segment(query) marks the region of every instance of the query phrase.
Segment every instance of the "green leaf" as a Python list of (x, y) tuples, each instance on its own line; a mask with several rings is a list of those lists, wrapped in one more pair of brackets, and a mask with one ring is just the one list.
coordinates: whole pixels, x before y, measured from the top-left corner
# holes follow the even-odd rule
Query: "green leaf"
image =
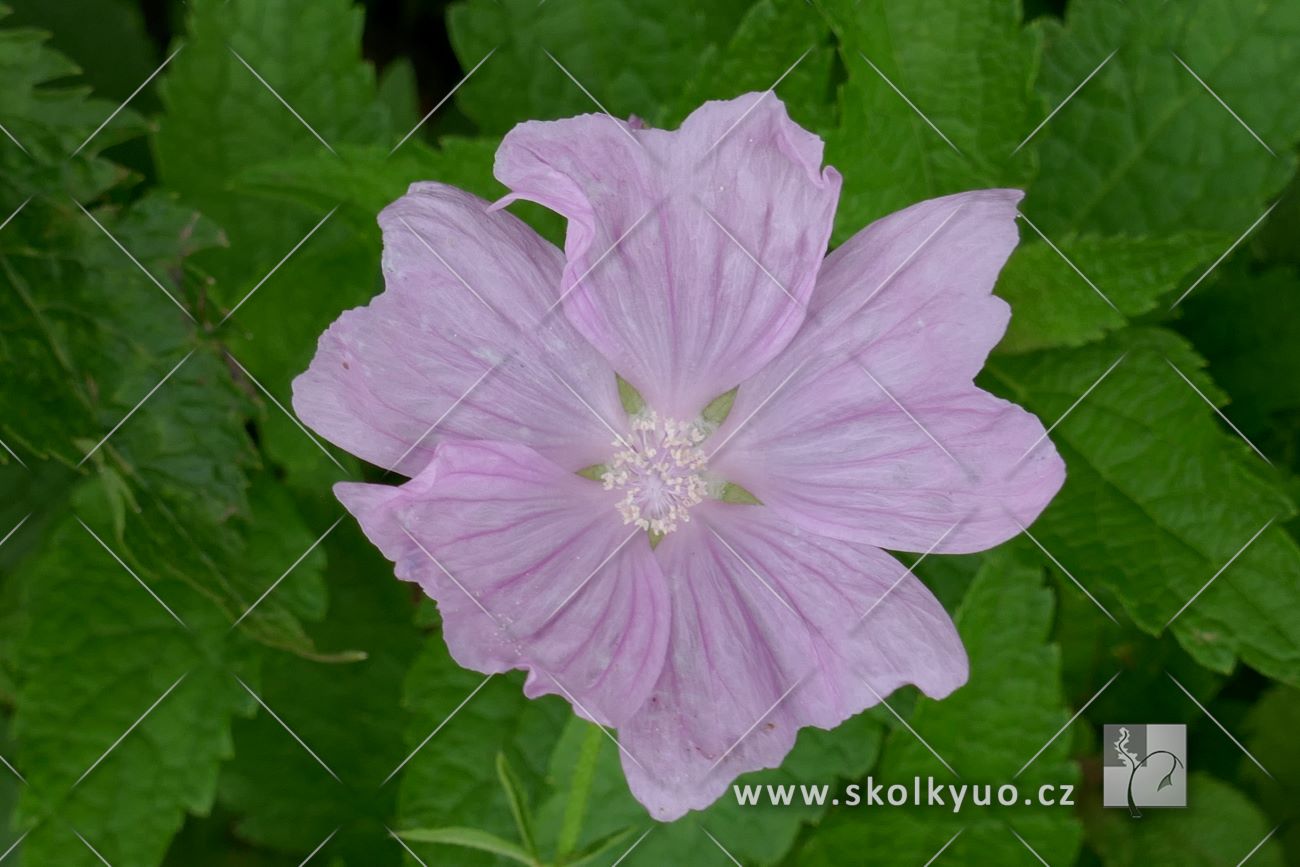
[(1295, 749), (1295, 721), (1300, 718), (1300, 690), (1283, 686), (1272, 686), (1247, 713), (1240, 730), (1247, 748), (1269, 771), (1268, 776), (1244, 756), (1239, 756), (1240, 774), (1243, 788), (1253, 797), (1267, 816), (1268, 825), (1282, 825), (1277, 836), (1288, 857), (1288, 863), (1295, 863), (1300, 854), (1300, 805), (1295, 797), (1291, 782), (1300, 778), (1300, 752)]
[(535, 861), (537, 857), (537, 849), (526, 794), (520, 781), (509, 764), (504, 752), (498, 752), (496, 759), (496, 769), (498, 778), (506, 795), (508, 805), (524, 848), (529, 856)]
[(747, 92), (766, 92), (775, 85), (775, 93), (786, 105), (793, 120), (809, 129), (821, 131), (832, 127), (835, 113), (834, 96), (835, 53), (828, 24), (812, 5), (802, 0), (759, 0), (744, 13), (729, 40), (721, 46), (706, 53), (702, 68), (685, 86), (666, 122), (670, 125), (678, 123), (697, 107), (708, 100), (730, 99)]
[[(471, 826), (501, 837), (517, 833), (508, 802), (495, 772), (496, 754), (506, 752), (527, 793), (536, 799), (552, 744), (569, 713), (567, 705), (555, 696), (532, 701), (523, 696), (521, 675), (496, 675), (487, 680), (480, 674), (460, 668), (451, 658), (440, 635), (430, 635), (406, 678), (404, 705), (410, 714), (406, 738), (407, 752), (415, 752), (401, 774), (398, 816), (400, 827)], [(432, 863), (440, 862), (438, 850), (415, 848)], [(466, 854), (456, 862), (468, 866), (490, 863)]]
[(835, 238), (841, 241), (873, 220), (925, 198), (979, 187), (1023, 185), (1033, 173), (1033, 158), (1029, 152), (1012, 153), (1030, 127), (1030, 88), (1039, 50), (1037, 30), (1021, 28), (1020, 4), (1014, 0), (974, 0), (958, 3), (941, 0), (836, 0), (824, 4), (840, 44), (840, 53), (849, 76), (841, 91), (841, 125), (827, 141), (827, 160), (844, 174), (844, 189), (837, 214)]
[[(725, 40), (748, 4), (747, 0), (724, 0), (704, 5), (682, 0), (651, 0), (636, 4), (608, 3), (592, 0), (539, 4), (532, 0), (469, 0), (451, 5), (448, 11), (448, 27), (452, 45), (463, 68), (468, 71), (485, 61), (456, 93), (457, 105), (488, 134), (502, 134), (524, 120), (560, 118), (599, 110), (592, 96), (618, 118), (635, 114), (654, 123), (702, 64), (711, 47)], [(555, 61), (563, 65), (580, 85), (571, 80)]]
[(536, 860), (527, 852), (515, 844), (487, 832), (473, 828), (461, 827), (448, 827), (432, 829), (415, 829), (400, 832), (399, 836), (411, 842), (443, 844), (479, 850), (502, 856), (527, 865), (537, 865)]
[[(1060, 683), (1059, 651), (1047, 641), (1053, 618), (1053, 596), (1042, 584), (1042, 570), (1013, 548), (1004, 548), (987, 555), (958, 612), (956, 622), (971, 661), (970, 682), (944, 701), (918, 699), (909, 723), (961, 777), (954, 778), (911, 730), (894, 728), (873, 779), (886, 784), (910, 784), (914, 776), (932, 776), (955, 784), (992, 785), (994, 789), (1015, 779), (1021, 793), (1037, 792), (1041, 784), (1077, 785), (1081, 774), (1068, 757), (1068, 739), (1058, 738), (1017, 777), (1017, 771), (1049, 741), (1069, 718)], [(954, 863), (1035, 863), (1024, 847), (1007, 829), (1014, 828), (1049, 864), (1072, 864), (1080, 845), (1080, 828), (1069, 807), (1022, 806), (979, 808), (971, 806), (969, 793), (965, 808), (955, 815), (950, 799), (944, 807), (893, 807), (877, 812), (864, 822), (860, 808), (838, 812), (800, 853), (799, 864), (812, 866), (852, 862), (863, 852), (873, 852), (873, 863), (908, 865), (924, 864), (962, 828), (942, 857)]]
[(568, 799), (565, 804), (555, 849), (557, 861), (564, 862), (575, 847), (580, 837), (599, 757), (605, 735), (598, 726), (590, 726), (586, 732), (570, 776)]
[[(29, 781), (20, 794), (18, 826), (32, 831), (23, 844), (26, 864), (100, 865), (70, 828), (83, 834), (112, 864), (159, 864), (186, 811), (204, 813), (212, 805), (219, 763), (231, 754), (230, 721), (233, 715), (250, 711), (252, 702), (231, 672), (248, 673), (239, 642), (228, 642), (229, 622), (189, 586), (144, 570), (150, 588), (186, 622), (183, 627), (72, 518), (63, 519), (52, 529), (48, 543), (23, 573), (25, 627), (19, 639), (19, 695), (14, 731), (18, 746), (17, 761)], [(93, 485), (78, 499), (89, 522), (102, 528), (102, 500)]]
[(990, 379), (1018, 402), (1050, 422), (1060, 418), (1117, 358), (1124, 359), (1052, 432), (1052, 440), (1067, 463), (1067, 484), (1034, 526), (1035, 535), (1085, 587), (1108, 587), (1123, 603), (1134, 623), (1151, 634), (1162, 633), (1173, 617), (1172, 632), (1193, 657), (1214, 671), (1229, 672), (1238, 656), (1268, 676), (1300, 683), (1300, 624), (1285, 614), (1300, 605), (1300, 550), (1279, 526), (1272, 526), (1241, 550), (1268, 522), (1289, 517), (1294, 509), (1263, 462), (1217, 420), (1212, 409), (1178, 374), (1187, 375), (1206, 396), (1221, 404), (1222, 396), (1201, 370), (1202, 361), (1181, 338), (1159, 329), (1129, 329), (1078, 350), (1045, 352), (1000, 360), (988, 368)]
[[(1013, 253), (999, 279), (995, 292), (1011, 304), (1012, 316), (1007, 333), (996, 350), (1002, 353), (1017, 353), (1060, 346), (1071, 347), (1099, 339), (1107, 333), (1128, 324), (1128, 320), (1151, 311), (1160, 299), (1170, 293), (1192, 269), (1206, 265), (1231, 243), (1232, 239), (1210, 233), (1186, 233), (1156, 238), (1084, 235), (1052, 239), (1058, 249), (1041, 242), (1022, 243)], [(1034, 237), (1026, 227), (1025, 236)]]
[[(237, 816), (234, 826), (240, 839), (303, 858), (337, 828), (329, 851), (359, 865), (399, 865), (402, 852), (389, 840), (385, 824), (396, 810), (397, 785), (384, 782), (409, 752), (401, 737), (408, 720), (397, 711), (406, 670), (419, 648), (419, 634), (405, 626), (412, 612), (408, 588), (391, 578), (391, 565), (364, 539), (354, 521), (345, 520), (323, 544), (328, 563), (329, 617), (311, 631), (315, 640), (324, 646), (363, 650), (365, 660), (347, 664), (332, 664), (283, 654), (268, 657), (263, 664), (260, 694), (343, 781), (335, 781), (309, 754), (287, 739), (283, 728), (265, 713), (234, 727), (235, 757), (221, 771), (219, 802)], [(295, 571), (274, 593), (278, 595), (302, 577)]]
[[(1058, 106), (1114, 51), (1114, 56), (1042, 129), (1037, 137), (1042, 166), (1025, 209), (1049, 236), (1067, 231), (1160, 233), (1202, 229), (1225, 231), (1236, 237), (1262, 215), (1266, 201), (1281, 189), (1295, 168), (1295, 158), (1288, 152), (1300, 132), (1300, 7), (1287, 0), (1266, 0), (1245, 4), (1230, 0), (1199, 0), (1171, 5), (1157, 0), (1081, 0), (1070, 5), (1067, 26), (1051, 38), (1038, 85), (1045, 108)], [(1241, 123), (1246, 124), (1278, 154), (1269, 153)], [(1215, 95), (1242, 119), (1240, 124)]]
[(1133, 821), (1124, 810), (1094, 810), (1087, 816), (1089, 839), (1109, 867), (1208, 867), (1212, 865), (1237, 864), (1248, 856), (1251, 867), (1280, 867), (1284, 863), (1278, 841), (1270, 840), (1251, 855), (1252, 850), (1269, 833), (1270, 827), (1256, 806), (1231, 786), (1204, 773), (1195, 773), (1188, 776), (1187, 810), (1147, 810), (1140, 821)]
[[(693, 864), (702, 852), (716, 852), (716, 846), (704, 832), (712, 833), (730, 852), (747, 863), (776, 864), (790, 850), (803, 824), (818, 821), (828, 806), (778, 806), (739, 806), (729, 792), (704, 811), (693, 812), (671, 824), (655, 823), (628, 790), (615, 745), (589, 723), (571, 717), (550, 760), (551, 796), (538, 806), (538, 834), (555, 834), (578, 777), (575, 773), (580, 753), (597, 737), (599, 749), (581, 840), (590, 848), (613, 834), (628, 834), (627, 845), (612, 855), (615, 859), (633, 844), (631, 838), (651, 830), (638, 845), (632, 860), (652, 864)], [(878, 712), (868, 712), (851, 718), (832, 732), (808, 728), (800, 732), (794, 749), (779, 768), (745, 775), (737, 780), (738, 785), (770, 785), (829, 784), (864, 773), (875, 762), (884, 727)]]

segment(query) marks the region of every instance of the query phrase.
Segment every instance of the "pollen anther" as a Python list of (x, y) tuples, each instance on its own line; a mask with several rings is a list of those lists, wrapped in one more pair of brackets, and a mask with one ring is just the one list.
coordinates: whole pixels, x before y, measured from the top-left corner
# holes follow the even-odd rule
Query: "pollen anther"
[(697, 424), (659, 417), (654, 411), (645, 411), (631, 419), (631, 437), (618, 439), (614, 443), (618, 448), (602, 476), (604, 489), (623, 491), (625, 496), (615, 505), (625, 523), (653, 533), (668, 534), (690, 520), (689, 509), (705, 499), (709, 486), (703, 474), (707, 461), (700, 445), (707, 434)]

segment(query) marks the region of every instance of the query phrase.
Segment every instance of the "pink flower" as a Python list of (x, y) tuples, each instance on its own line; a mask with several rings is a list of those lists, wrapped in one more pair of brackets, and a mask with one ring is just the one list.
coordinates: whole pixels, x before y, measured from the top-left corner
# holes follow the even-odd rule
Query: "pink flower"
[[(971, 553), (1004, 542), (1034, 520), (1063, 482), (1064, 468), (1038, 419), (971, 382), (1009, 321), (1009, 308), (990, 291), (1016, 240), (1017, 190), (976, 191), (923, 202), (866, 227), (823, 260), (840, 188), (839, 173), (821, 166), (822, 141), (793, 123), (776, 97), (752, 94), (702, 106), (675, 132), (642, 128), (599, 115), (518, 125), (501, 143), (494, 172), (516, 198), (540, 202), (569, 220), (563, 254), (498, 206), (441, 184), (420, 183), (383, 211), (385, 290), (369, 306), (344, 313), (322, 337), (310, 369), (294, 382), (294, 406), (305, 423), (361, 458), (411, 477), (403, 486), (340, 483), (335, 492), (397, 571), (438, 601), (448, 648), (460, 665), (486, 673), (525, 668), (527, 695), (559, 694), (587, 719), (617, 728), (629, 787), (654, 817), (665, 821), (712, 803), (739, 773), (780, 764), (802, 726), (832, 727), (909, 682), (937, 699), (965, 683), (968, 662), (950, 618), (928, 590), (883, 549)], [(703, 407), (739, 385), (733, 407), (719, 428), (700, 418)], [(647, 408), (630, 419), (620, 402), (615, 371), (638, 390)], [(739, 485), (762, 504), (720, 501), (724, 483)]]

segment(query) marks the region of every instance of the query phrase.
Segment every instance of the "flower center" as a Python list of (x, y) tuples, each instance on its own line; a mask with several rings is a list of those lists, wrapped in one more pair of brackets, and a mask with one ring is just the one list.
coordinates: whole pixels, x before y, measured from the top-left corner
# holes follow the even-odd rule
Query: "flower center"
[(650, 410), (633, 417), (631, 437), (614, 441), (619, 448), (602, 476), (604, 489), (624, 492), (616, 507), (626, 523), (653, 533), (665, 534), (677, 529), (679, 522), (689, 522), (689, 509), (703, 500), (709, 487), (703, 475), (707, 458), (699, 446), (707, 434), (695, 423), (662, 418)]

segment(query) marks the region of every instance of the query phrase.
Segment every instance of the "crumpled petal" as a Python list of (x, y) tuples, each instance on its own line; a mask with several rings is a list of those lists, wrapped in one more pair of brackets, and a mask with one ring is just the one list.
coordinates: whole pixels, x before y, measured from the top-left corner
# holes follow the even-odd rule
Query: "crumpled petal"
[(623, 425), (614, 372), (599, 354), (572, 327), (555, 305), (562, 263), (562, 254), (509, 213), (490, 211), (486, 201), (441, 183), (420, 183), (382, 212), (386, 290), (367, 306), (347, 311), (323, 334), (310, 368), (294, 381), (293, 405), (301, 420), (333, 443), (373, 463), (414, 477), (429, 460), (437, 442), (446, 435), (523, 442), (572, 470), (607, 459), (614, 436), (610, 428)]
[(624, 768), (631, 790), (657, 820), (671, 821), (688, 810), (708, 807), (740, 773), (778, 765), (794, 744), (798, 727), (831, 728), (909, 682), (938, 699), (965, 683), (969, 665), (949, 615), (924, 586), (889, 555), (873, 547), (817, 536), (786, 524), (765, 508), (710, 502), (695, 508), (691, 522), (665, 538), (655, 552), (669, 580), (672, 616), (668, 653), (657, 684), (640, 711), (620, 731)]
[(530, 671), (524, 691), (531, 697), (552, 693), (567, 698), (581, 716), (602, 724), (619, 725), (644, 702), (661, 669), (668, 633), (669, 607), (665, 582), (644, 533), (623, 526), (614, 507), (618, 494), (567, 471), (522, 445), (444, 440), (420, 475), (400, 487), (350, 483), (336, 484), (336, 495), (359, 521), (368, 538), (395, 564), (398, 578), (418, 583), (438, 603), (448, 648), (459, 665), (489, 674), (519, 667)]
[(1011, 537), (1033, 522), (1063, 484), (1064, 465), (1035, 416), (976, 387), (971, 381), (1006, 328), (1008, 305), (990, 294), (996, 276), (1016, 242), (1016, 190), (986, 190), (927, 201), (883, 219), (854, 236), (829, 257), (818, 281), (808, 322), (784, 353), (740, 388), (728, 419), (706, 446), (714, 471), (744, 487), (785, 519), (815, 532), (898, 550), (961, 553), (987, 549)]
[(600, 114), (555, 121), (522, 123), (506, 135), (497, 154), (496, 175), (517, 197), (536, 201), (569, 218), (563, 281), (564, 309), (572, 322), (640, 392), (657, 412), (680, 419), (693, 418), (704, 405), (757, 371), (785, 345), (798, 329), (828, 240), (841, 180), (834, 168), (821, 169), (822, 141), (790, 120), (781, 102), (770, 94), (747, 94), (731, 101), (704, 103), (676, 132), (637, 128)]

